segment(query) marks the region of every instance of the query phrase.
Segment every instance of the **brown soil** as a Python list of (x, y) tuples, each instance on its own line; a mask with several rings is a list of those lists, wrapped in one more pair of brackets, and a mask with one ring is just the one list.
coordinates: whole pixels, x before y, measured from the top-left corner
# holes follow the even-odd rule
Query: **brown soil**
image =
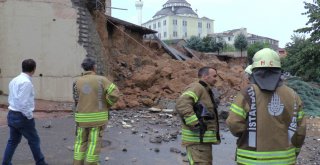
[(154, 41), (142, 41), (138, 33), (131, 32), (122, 27), (115, 26), (110, 35), (105, 27), (106, 21), (105, 16), (98, 11), (92, 14), (103, 48), (103, 52), (106, 62), (108, 77), (116, 83), (120, 89), (123, 95), (114, 107), (116, 109), (121, 109), (142, 106), (157, 106), (159, 99), (176, 99), (181, 93), (186, 86), (192, 82), (197, 80), (197, 73), (198, 69), (204, 66), (209, 66), (217, 68), (220, 78), (216, 85), (220, 93), (223, 102), (227, 102), (242, 87), (248, 83), (247, 79), (243, 77), (244, 73), (243, 67), (244, 61), (243, 59), (232, 60), (229, 62), (222, 61), (214, 56), (209, 57), (197, 52), (194, 53), (201, 59), (199, 60), (178, 61), (171, 58), (164, 50), (158, 42)]

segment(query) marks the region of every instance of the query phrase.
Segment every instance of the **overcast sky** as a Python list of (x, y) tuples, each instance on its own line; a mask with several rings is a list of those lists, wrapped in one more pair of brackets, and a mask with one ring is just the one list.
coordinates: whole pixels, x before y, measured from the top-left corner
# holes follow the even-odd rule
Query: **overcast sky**
[[(307, 16), (300, 14), (306, 11), (303, 1), (312, 2), (312, 0), (186, 0), (190, 3), (193, 10), (198, 10), (199, 17), (205, 16), (214, 20), (214, 31), (215, 33), (238, 28), (247, 28), (247, 32), (250, 33), (279, 40), (279, 46), (284, 48), (286, 43), (291, 42), (291, 36), (294, 30), (305, 26), (305, 25), (308, 20)], [(112, 9), (112, 16), (125, 20), (132, 23), (137, 23), (137, 13), (135, 7), (135, 0), (112, 0), (112, 6), (116, 7), (129, 9), (126, 11)], [(142, 23), (151, 19), (154, 14), (162, 8), (162, 5), (168, 0), (143, 0), (144, 4), (143, 9)]]

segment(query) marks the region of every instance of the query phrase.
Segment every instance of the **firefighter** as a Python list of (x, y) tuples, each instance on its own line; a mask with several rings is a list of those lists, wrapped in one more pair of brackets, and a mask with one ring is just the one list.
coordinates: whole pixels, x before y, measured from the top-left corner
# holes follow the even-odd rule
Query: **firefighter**
[(279, 56), (273, 49), (265, 48), (256, 53), (253, 58), (252, 71), (252, 83), (238, 93), (237, 97), (231, 105), (229, 116), (226, 121), (233, 135), (238, 137), (236, 155), (236, 160), (238, 164), (249, 165), (268, 164), (291, 165), (295, 164), (297, 157), (305, 139), (306, 131), (306, 121), (304, 117), (303, 104), (297, 93), (292, 89), (285, 85), (281, 79), (281, 65)]
[(176, 110), (182, 119), (183, 123), (182, 128), (182, 145), (186, 147), (187, 155), (190, 165), (212, 165), (212, 144), (220, 144), (219, 124), (218, 120), (217, 105), (214, 98), (215, 98), (211, 89), (215, 84), (217, 80), (217, 72), (214, 68), (206, 67), (202, 67), (198, 72), (198, 76), (200, 80), (190, 84), (183, 93), (177, 100), (176, 105)]
[(81, 165), (85, 164), (92, 165), (97, 165), (99, 161), (99, 156), (101, 148), (101, 141), (106, 122), (107, 123), (109, 115), (108, 109), (116, 102), (119, 96), (119, 91), (115, 84), (111, 82), (106, 78), (102, 76), (96, 75), (96, 65), (94, 59), (86, 57), (83, 61), (81, 65), (85, 72), (73, 83), (73, 95), (75, 103), (75, 112), (76, 130), (76, 134), (74, 148), (74, 165)]

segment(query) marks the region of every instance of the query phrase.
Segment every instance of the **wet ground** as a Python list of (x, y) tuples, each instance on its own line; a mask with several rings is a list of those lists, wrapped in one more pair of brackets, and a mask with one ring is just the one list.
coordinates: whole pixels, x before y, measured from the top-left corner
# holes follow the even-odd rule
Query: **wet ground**
[[(101, 154), (100, 161), (102, 165), (148, 165), (152, 164), (157, 165), (186, 165), (185, 149), (181, 147), (180, 122), (178, 118), (171, 112), (151, 112), (146, 109), (141, 109), (137, 110), (117, 111), (111, 111), (111, 118), (105, 130), (105, 134), (103, 138), (103, 148)], [(72, 164), (73, 150), (73, 143), (75, 131), (75, 126), (72, 113), (40, 113), (35, 113), (37, 128), (42, 141), (42, 148), (47, 160), (50, 165), (68, 165)], [(306, 139), (305, 144), (298, 159), (298, 165), (320, 165), (320, 118), (308, 119), (308, 135)], [(234, 165), (235, 138), (229, 132), (222, 122), (222, 141), (221, 145), (213, 146), (214, 165)], [(23, 139), (16, 152), (13, 159), (13, 164), (18, 165), (30, 165), (34, 164), (27, 142)], [(3, 125), (5, 122), (6, 110), (0, 108), (0, 124), (2, 121), (2, 126), (0, 126), (0, 160), (2, 160), (2, 156), (8, 135), (8, 130), (7, 126)]]
[[(112, 165), (165, 165), (169, 164), (176, 165), (186, 165), (186, 156), (185, 149), (180, 144), (181, 135), (179, 131), (180, 123), (176, 116), (169, 113), (158, 112), (153, 114), (147, 110), (139, 110), (137, 111), (112, 111), (109, 123), (105, 131), (103, 147), (100, 158), (101, 164)], [(72, 151), (75, 128), (72, 115), (69, 113), (52, 113), (45, 115), (45, 113), (36, 113), (37, 120), (36, 121), (37, 128), (42, 141), (41, 142), (42, 149), (49, 164), (54, 165), (67, 165), (72, 164), (73, 151)], [(235, 165), (234, 160), (235, 140), (228, 131), (222, 131), (223, 143), (218, 146), (214, 146), (213, 152), (214, 164), (218, 164)], [(34, 164), (27, 142), (23, 139), (15, 153), (13, 160), (13, 164), (18, 165), (28, 165)], [(0, 159), (1, 161), (3, 152), (8, 136), (8, 129), (5, 125), (0, 128)], [(6, 113), (0, 111), (2, 117)]]

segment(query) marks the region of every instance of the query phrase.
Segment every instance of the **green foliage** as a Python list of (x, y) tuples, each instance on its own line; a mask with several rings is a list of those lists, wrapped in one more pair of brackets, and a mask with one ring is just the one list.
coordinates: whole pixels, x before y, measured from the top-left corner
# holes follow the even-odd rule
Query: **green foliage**
[(202, 49), (199, 51), (206, 52), (210, 52), (212, 49), (212, 47), (214, 43), (214, 41), (212, 37), (204, 37), (202, 40), (203, 45), (202, 43)]
[(270, 48), (270, 44), (269, 43), (257, 42), (256, 43), (249, 45), (247, 51), (247, 60), (250, 66), (250, 63), (251, 65), (253, 61), (252, 60), (253, 57), (255, 53), (264, 48)]
[(310, 33), (310, 39), (311, 41), (316, 43), (320, 41), (320, 1), (318, 0), (313, 0), (313, 3), (310, 3), (304, 2), (304, 8), (307, 9), (307, 12), (301, 14), (303, 15), (307, 15), (309, 19), (306, 25), (312, 25), (307, 27), (301, 28), (295, 31), (295, 32), (302, 33)]
[(320, 45), (316, 43), (314, 43), (310, 40), (300, 36), (296, 35), (292, 36), (292, 42), (287, 44), (286, 47), (287, 53), (288, 51), (288, 56), (283, 60), (281, 61), (283, 62), (282, 67), (284, 70), (289, 72), (294, 75), (302, 77), (304, 80), (309, 81), (313, 81), (320, 82), (320, 69), (319, 65), (320, 59)]
[(225, 43), (224, 45), (223, 52), (235, 52), (236, 50), (234, 46), (234, 45), (229, 44)]
[(163, 42), (167, 44), (168, 45), (174, 44), (173, 43), (173, 41), (171, 40), (163, 40)]
[(292, 78), (287, 80), (287, 85), (295, 90), (299, 95), (304, 103), (304, 111), (307, 113), (305, 114), (316, 116), (320, 116), (320, 91), (319, 86), (308, 84), (310, 83), (305, 82), (298, 78)]
[(203, 52), (218, 52), (218, 55), (220, 51), (223, 50), (224, 42), (223, 43), (222, 39), (210, 37), (205, 37), (202, 39), (199, 37), (193, 36), (188, 40), (187, 41), (187, 47), (188, 47), (195, 50)]
[(248, 42), (246, 36), (242, 33), (241, 33), (235, 37), (234, 46), (235, 48), (241, 51), (241, 55), (242, 57), (242, 52), (244, 49), (245, 51), (248, 45)]
[(189, 39), (188, 39), (186, 44), (187, 46), (188, 47), (195, 50), (199, 51), (202, 50), (203, 44), (202, 40), (201, 38), (196, 36), (193, 36)]
[(296, 30), (296, 32), (301, 33), (310, 33), (310, 38), (306, 38), (303, 36), (299, 36), (294, 34), (292, 37), (292, 41), (286, 45), (286, 49), (289, 55), (283, 60), (283, 69), (291, 73), (291, 74), (299, 76), (308, 81), (313, 81), (320, 82), (320, 69), (319, 65), (320, 59), (320, 47), (319, 43), (320, 39), (320, 0), (314, 0), (313, 3), (304, 2), (305, 6), (304, 6), (307, 11), (302, 15), (307, 15), (309, 19), (306, 25), (312, 25), (307, 27)]

